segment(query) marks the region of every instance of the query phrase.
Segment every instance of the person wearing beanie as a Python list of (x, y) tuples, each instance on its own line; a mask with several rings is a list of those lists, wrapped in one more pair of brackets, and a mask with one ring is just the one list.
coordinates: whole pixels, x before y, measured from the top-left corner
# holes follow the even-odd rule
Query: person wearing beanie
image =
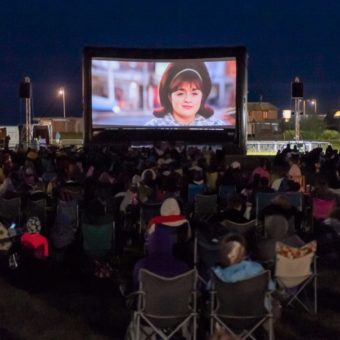
[(21, 237), (21, 243), (24, 248), (33, 250), (35, 258), (39, 259), (43, 259), (49, 257), (49, 248), (47, 238), (40, 234), (41, 228), (40, 221), (38, 217), (30, 217), (26, 223), (26, 231)]

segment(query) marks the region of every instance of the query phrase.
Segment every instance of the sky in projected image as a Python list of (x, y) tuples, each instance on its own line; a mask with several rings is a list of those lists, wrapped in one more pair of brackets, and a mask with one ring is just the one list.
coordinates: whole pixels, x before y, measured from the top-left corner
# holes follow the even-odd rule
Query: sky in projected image
[[(93, 59), (91, 68), (92, 116), (92, 123), (94, 128), (102, 127), (147, 126), (154, 117), (154, 112), (163, 107), (159, 92), (159, 84), (170, 62), (138, 61), (131, 60), (121, 61), (113, 60)], [(204, 61), (210, 78), (211, 86), (205, 100), (200, 100), (200, 105), (208, 106), (212, 111), (214, 122), (218, 121), (220, 126), (235, 126), (236, 86), (236, 58), (222, 61)], [(184, 89), (180, 89), (178, 95), (184, 97), (182, 105), (188, 110), (192, 109), (191, 93), (187, 93)], [(190, 69), (190, 61), (185, 64), (189, 67), (183, 70), (190, 75), (196, 70)], [(207, 121), (202, 120), (201, 126), (211, 125), (211, 120)], [(193, 125), (189, 124), (178, 124), (182, 127), (189, 127)], [(171, 64), (181, 65), (180, 60)], [(197, 95), (194, 88), (193, 96)], [(167, 126), (176, 126), (171, 123)], [(158, 123), (163, 126), (166, 124)]]

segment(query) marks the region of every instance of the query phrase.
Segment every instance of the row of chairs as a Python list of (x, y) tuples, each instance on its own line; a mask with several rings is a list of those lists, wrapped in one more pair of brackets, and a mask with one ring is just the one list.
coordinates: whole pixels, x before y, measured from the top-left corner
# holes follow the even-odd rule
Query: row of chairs
[[(137, 307), (133, 314), (133, 318), (128, 331), (131, 339), (141, 339), (151, 338), (155, 333), (162, 339), (170, 339), (180, 332), (185, 339), (197, 339), (199, 314), (198, 303), (198, 274), (196, 270), (192, 270), (184, 274), (171, 278), (162, 277), (144, 269), (140, 271), (139, 282), (139, 290), (132, 295), (137, 298)], [(268, 339), (274, 339), (273, 315), (270, 306), (265, 304), (265, 300), (270, 298), (268, 287), (270, 279), (270, 271), (265, 272), (246, 280), (234, 283), (225, 283), (213, 275), (211, 288), (209, 292), (208, 310), (205, 311), (208, 316), (210, 326), (209, 333), (213, 334), (216, 323), (226, 329), (230, 335), (243, 339), (253, 338), (254, 332), (268, 320)]]
[[(162, 339), (171, 339), (175, 334), (182, 333), (186, 339), (197, 339), (199, 311), (198, 299), (199, 295), (198, 290), (200, 284), (198, 272), (194, 269), (184, 274), (171, 278), (165, 278), (144, 269), (139, 274), (139, 290), (131, 295), (138, 300), (128, 332), (131, 339), (142, 339), (151, 338), (155, 333)], [(264, 324), (269, 339), (274, 339), (273, 311), (271, 306), (272, 296), (268, 288), (271, 277), (270, 270), (266, 270), (261, 273), (248, 279), (237, 282), (224, 282), (212, 273), (211, 278), (211, 287), (209, 291), (208, 308), (205, 312), (209, 320), (209, 333), (214, 334), (216, 324), (224, 328), (231, 336), (241, 339), (254, 338), (255, 332)], [(283, 258), (278, 258), (275, 278), (279, 286), (287, 291), (292, 292), (285, 304), (290, 305), (296, 302), (308, 311), (311, 311), (301, 296), (311, 284), (314, 294), (314, 304), (313, 311), (317, 313), (317, 286), (316, 263), (314, 253), (298, 260), (298, 264)], [(301, 269), (298, 276), (294, 276), (293, 269), (297, 267)]]

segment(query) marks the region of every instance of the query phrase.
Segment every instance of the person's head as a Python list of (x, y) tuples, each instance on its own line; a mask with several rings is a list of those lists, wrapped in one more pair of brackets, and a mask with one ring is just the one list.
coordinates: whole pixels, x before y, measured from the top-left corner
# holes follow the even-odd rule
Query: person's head
[(231, 195), (228, 201), (228, 208), (230, 209), (241, 210), (243, 204), (243, 200), (242, 195), (238, 193), (235, 193)]
[(161, 216), (165, 216), (178, 215), (181, 213), (179, 205), (176, 199), (172, 198), (168, 198), (166, 199), (165, 199), (161, 206), (160, 210)]
[(159, 95), (162, 108), (154, 112), (155, 116), (161, 117), (167, 113), (170, 112), (177, 121), (184, 124), (189, 123), (193, 120), (196, 114), (200, 114), (204, 117), (210, 117), (213, 113), (212, 109), (204, 105), (205, 102), (211, 90), (211, 80), (207, 68), (203, 62), (193, 62), (184, 62), (170, 63), (164, 72), (159, 85)]
[(266, 188), (269, 187), (269, 179), (266, 177), (260, 177), (259, 183), (262, 188)]
[(41, 230), (41, 225), (40, 221), (38, 217), (34, 216), (35, 217), (29, 217), (26, 223), (26, 228), (28, 232), (32, 234), (37, 233), (39, 233)]
[(289, 201), (287, 196), (283, 194), (278, 194), (280, 195), (276, 195), (272, 200), (272, 203), (275, 204), (275, 205), (285, 209), (289, 209), (291, 206), (290, 202)]
[(246, 242), (243, 236), (239, 234), (228, 234), (220, 241), (219, 248), (219, 262), (221, 266), (226, 267), (236, 264), (240, 262), (245, 258), (246, 254)]

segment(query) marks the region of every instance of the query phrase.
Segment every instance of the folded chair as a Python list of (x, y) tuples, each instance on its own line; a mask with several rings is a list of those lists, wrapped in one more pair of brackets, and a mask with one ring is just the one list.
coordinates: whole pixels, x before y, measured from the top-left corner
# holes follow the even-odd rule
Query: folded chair
[(137, 309), (134, 313), (133, 320), (135, 335), (134, 339), (148, 338), (156, 335), (161, 339), (170, 339), (176, 336), (182, 331), (186, 339), (196, 339), (197, 329), (197, 294), (196, 290), (197, 282), (197, 273), (195, 269), (178, 276), (170, 278), (162, 277), (142, 268), (139, 275), (139, 289), (137, 293), (138, 300), (137, 303)]
[(212, 283), (210, 303), (210, 331), (213, 335), (215, 323), (217, 323), (229, 332), (233, 338), (242, 339), (250, 338), (255, 340), (255, 331), (266, 322), (268, 332), (268, 339), (274, 339), (273, 316), (271, 312), (270, 301), (270, 294), (268, 291), (268, 284), (270, 280), (270, 271), (264, 271), (256, 276), (241, 281), (229, 283), (222, 281), (212, 272)]
[[(289, 246), (281, 242), (277, 242), (276, 247), (275, 279), (278, 285), (283, 291), (286, 298), (285, 304), (290, 305), (294, 302), (296, 302), (302, 306), (307, 312), (311, 312), (311, 307), (314, 313), (317, 314), (317, 284), (316, 251), (316, 241), (312, 241), (298, 248)], [(313, 288), (312, 295), (312, 306), (308, 306), (307, 306), (310, 301), (307, 289), (311, 287)]]

